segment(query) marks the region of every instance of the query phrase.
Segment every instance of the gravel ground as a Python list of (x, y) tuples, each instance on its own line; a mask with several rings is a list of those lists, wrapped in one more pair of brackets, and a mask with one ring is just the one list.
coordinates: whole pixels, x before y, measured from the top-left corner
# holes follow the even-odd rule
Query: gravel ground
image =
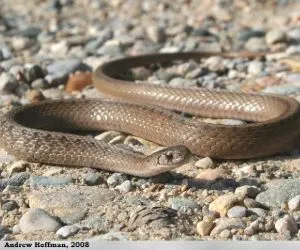
[[(28, 0), (24, 6), (24, 0), (2, 0), (0, 11), (0, 109), (2, 113), (18, 106), (47, 99), (56, 99), (101, 97), (91, 85), (91, 72), (98, 66), (111, 59), (154, 52), (203, 51), (269, 51), (277, 53), (267, 57), (250, 60), (243, 58), (229, 59), (214, 57), (197, 62), (193, 61), (178, 63), (157, 69), (147, 68), (133, 69), (128, 76), (135, 80), (174, 86), (188, 86), (251, 92), (265, 92), (292, 96), (300, 101), (300, 1), (278, 0), (261, 1), (251, 0), (180, 0), (176, 1), (92, 0)], [(1, 150), (0, 155), (1, 220), (0, 237), (4, 240), (96, 239), (101, 240), (191, 240), (209, 239), (238, 240), (300, 240), (300, 153), (297, 149), (286, 154), (267, 158), (244, 161), (218, 161), (208, 158), (201, 159), (195, 156), (189, 163), (175, 171), (152, 178), (140, 178), (86, 168), (71, 168), (38, 164), (21, 161)], [(160, 146), (143, 139), (109, 130), (99, 135), (100, 139), (113, 143), (123, 143), (139, 151), (146, 152)], [(207, 122), (229, 124), (241, 124), (245, 121), (203, 119)]]

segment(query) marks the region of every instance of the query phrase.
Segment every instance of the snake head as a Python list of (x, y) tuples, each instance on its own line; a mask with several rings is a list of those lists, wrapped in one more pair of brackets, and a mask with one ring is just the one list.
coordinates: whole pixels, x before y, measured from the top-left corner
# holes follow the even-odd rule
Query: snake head
[(148, 156), (147, 157), (149, 161), (148, 167), (149, 169), (149, 173), (148, 171), (147, 176), (154, 176), (159, 174), (173, 169), (183, 165), (187, 163), (191, 157), (191, 153), (188, 148), (184, 146), (178, 145), (180, 146), (174, 146), (163, 149), (156, 152)]

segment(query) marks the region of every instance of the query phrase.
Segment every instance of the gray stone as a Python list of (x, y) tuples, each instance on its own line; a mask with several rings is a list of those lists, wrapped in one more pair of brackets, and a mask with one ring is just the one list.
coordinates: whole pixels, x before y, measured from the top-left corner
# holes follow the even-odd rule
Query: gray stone
[(17, 201), (11, 200), (4, 202), (3, 206), (2, 204), (2, 209), (6, 211), (11, 211), (18, 208), (19, 207), (17, 203), (15, 202)]
[(288, 204), (289, 210), (294, 211), (300, 211), (300, 195), (298, 195), (293, 198), (289, 200)]
[(41, 187), (60, 186), (64, 186), (73, 183), (73, 178), (68, 176), (64, 177), (60, 177), (44, 176), (31, 176), (30, 179), (30, 185), (31, 189), (35, 189)]
[(280, 208), (281, 204), (288, 201), (294, 197), (300, 194), (300, 179), (295, 179), (291, 180), (289, 179), (287, 180), (283, 180), (270, 182), (268, 185), (268, 189), (265, 191), (260, 193), (256, 198), (257, 201), (271, 207), (276, 207)]
[(283, 95), (299, 95), (300, 93), (300, 87), (289, 85), (291, 84), (283, 84), (279, 86), (269, 86), (265, 88), (262, 92), (267, 93)]
[(19, 225), (14, 225), (12, 229), (13, 234), (16, 234), (21, 233), (21, 230)]
[(15, 186), (19, 186), (23, 185), (26, 180), (30, 177), (30, 174), (26, 172), (20, 172), (22, 173), (17, 173), (13, 175), (13, 176), (9, 178), (7, 184), (10, 185)]
[(47, 66), (47, 68), (48, 74), (57, 76), (61, 77), (65, 77), (72, 73), (74, 73), (77, 71), (91, 71), (91, 68), (87, 65), (82, 62), (78, 59), (69, 59), (65, 60), (57, 61)]
[(25, 67), (24, 74), (25, 78), (27, 82), (27, 83), (31, 83), (35, 80), (40, 78), (44, 78), (45, 77), (45, 73), (43, 69), (38, 65), (32, 65)]
[(6, 60), (11, 58), (12, 57), (12, 53), (10, 48), (9, 47), (6, 43), (0, 43), (0, 50), (2, 58)]
[(64, 94), (63, 91), (57, 88), (51, 88), (49, 89), (41, 90), (43, 95), (48, 99), (59, 99), (63, 98)]
[(254, 52), (266, 51), (268, 48), (264, 38), (260, 38), (255, 37), (251, 38), (246, 42), (245, 47), (248, 50)]
[(215, 57), (211, 57), (206, 60), (205, 63), (210, 71), (217, 72), (224, 72), (226, 69), (224, 61), (224, 59), (218, 56), (213, 56)]
[(73, 224), (78, 222), (84, 218), (88, 213), (99, 209), (99, 207), (104, 205), (116, 197), (116, 192), (104, 188), (100, 188), (95, 186), (68, 186), (63, 189), (43, 191), (32, 191), (28, 198), (30, 207), (38, 207), (50, 212), (54, 215), (60, 218), (63, 223), (68, 224)]
[(234, 229), (242, 229), (246, 228), (246, 224), (242, 219), (238, 218), (223, 218), (216, 221), (217, 224), (215, 228), (214, 227), (210, 234), (212, 236), (214, 236), (219, 234), (223, 231), (227, 229), (229, 230)]
[(64, 238), (64, 239), (74, 235), (79, 231), (79, 228), (75, 225), (71, 225), (69, 226), (65, 226), (60, 228), (56, 233), (58, 235), (62, 238)]
[(237, 38), (242, 41), (247, 41), (251, 38), (256, 37), (263, 37), (265, 36), (265, 32), (261, 30), (250, 30), (252, 29), (244, 31), (239, 32)]
[(231, 208), (227, 211), (227, 216), (230, 218), (239, 217), (237, 218), (245, 217), (246, 215), (246, 208), (242, 206), (235, 206)]
[(54, 232), (58, 230), (61, 226), (61, 224), (54, 218), (46, 212), (44, 210), (37, 208), (30, 208), (21, 218), (19, 223), (21, 231), (24, 233), (28, 233), (38, 231)]
[(255, 198), (258, 194), (260, 191), (257, 187), (253, 186), (250, 186), (247, 185), (243, 186), (236, 188), (235, 193), (238, 197), (243, 198), (247, 197), (251, 198)]
[(41, 79), (37, 79), (35, 80), (31, 83), (31, 87), (34, 89), (44, 89), (48, 87), (48, 83), (47, 80), (43, 79), (39, 78)]
[(128, 179), (126, 175), (122, 173), (113, 173), (112, 175), (107, 178), (107, 184), (110, 186), (114, 187), (120, 184)]
[(86, 219), (76, 224), (79, 228), (86, 229), (92, 229), (96, 230), (100, 232), (104, 232), (109, 231), (109, 230), (111, 227), (111, 222), (104, 218), (106, 217), (102, 216), (104, 217), (94, 217), (93, 215), (93, 217)]
[(267, 211), (261, 208), (248, 208), (247, 213), (248, 211), (248, 214), (252, 215), (256, 215), (260, 217), (265, 217), (267, 215)]
[(113, 37), (113, 33), (111, 29), (105, 29), (99, 34), (97, 38), (92, 40), (87, 43), (85, 47), (85, 51), (91, 54), (95, 54), (97, 51), (105, 42)]
[(120, 191), (122, 193), (129, 193), (127, 192), (131, 191), (132, 187), (131, 181), (129, 180), (124, 181), (122, 184), (121, 184), (117, 186), (116, 185), (116, 189)]
[(285, 42), (287, 41), (287, 37), (285, 33), (285, 32), (281, 31), (283, 30), (279, 30), (275, 29), (277, 30), (272, 30), (267, 33), (266, 36), (266, 40), (267, 44), (271, 45), (277, 43), (281, 42)]
[(248, 208), (256, 208), (269, 209), (266, 206), (259, 202), (253, 199), (249, 198), (245, 198), (244, 201), (244, 205)]
[(188, 209), (199, 209), (200, 207), (200, 205), (191, 199), (187, 198), (172, 198), (170, 201), (172, 209), (184, 211)]
[(92, 186), (100, 184), (101, 180), (100, 176), (98, 174), (94, 173), (90, 173), (92, 172), (88, 173), (84, 176), (84, 181), (87, 185)]
[(298, 232), (298, 227), (296, 222), (292, 216), (286, 215), (284, 217), (276, 221), (275, 226), (275, 228), (278, 233), (284, 233), (288, 232), (292, 234), (294, 234)]
[(121, 43), (116, 40), (109, 40), (103, 45), (105, 46), (100, 47), (97, 51), (97, 55), (108, 55), (115, 58), (121, 57), (123, 52), (122, 51)]
[(3, 72), (0, 76), (0, 92), (7, 93), (12, 93), (18, 86), (19, 85), (17, 80), (13, 75), (9, 73)]
[(26, 37), (33, 39), (36, 39), (42, 30), (40, 28), (34, 27), (29, 27), (20, 31), (20, 35)]

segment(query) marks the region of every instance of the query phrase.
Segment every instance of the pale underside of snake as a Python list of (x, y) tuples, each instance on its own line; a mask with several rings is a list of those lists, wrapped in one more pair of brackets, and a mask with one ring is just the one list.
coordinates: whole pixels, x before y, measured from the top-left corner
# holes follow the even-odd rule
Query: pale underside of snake
[[(218, 91), (196, 88), (183, 88), (137, 83), (115, 78), (133, 67), (145, 66), (156, 63), (179, 60), (199, 59), (217, 55), (231, 58), (238, 56), (256, 57), (261, 55), (249, 54), (192, 52), (192, 53), (159, 54), (145, 55), (114, 60), (103, 65), (96, 70), (93, 78), (95, 87), (107, 96), (117, 101), (94, 99), (49, 101), (26, 105), (9, 112), (0, 119), (0, 142), (8, 152), (22, 159), (34, 162), (71, 166), (96, 168), (125, 173), (144, 177), (153, 176), (180, 166), (187, 162), (192, 153), (201, 156), (208, 156), (220, 159), (245, 159), (272, 155), (290, 150), (295, 147), (300, 133), (300, 115), (298, 102), (292, 98), (281, 96)], [(127, 150), (121, 147), (96, 140), (88, 136), (77, 135), (72, 132), (79, 131), (96, 131), (109, 129), (120, 131), (142, 137), (168, 147), (164, 149), (147, 156)], [(174, 110), (204, 117), (240, 119), (253, 122), (241, 125), (220, 125), (204, 123), (194, 119), (190, 119), (169, 110)]]

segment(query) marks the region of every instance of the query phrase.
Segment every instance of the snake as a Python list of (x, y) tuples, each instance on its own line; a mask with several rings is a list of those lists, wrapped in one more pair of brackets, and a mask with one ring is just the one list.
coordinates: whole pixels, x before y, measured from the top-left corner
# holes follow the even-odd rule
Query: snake
[[(221, 56), (225, 58), (246, 57), (250, 58), (263, 57), (261, 53), (209, 52), (181, 52), (177, 53), (162, 53), (131, 56), (109, 61), (98, 67), (93, 74), (93, 84), (106, 98), (84, 99), (48, 100), (21, 106), (8, 112), (0, 118), (0, 143), (5, 150), (18, 158), (32, 162), (77, 167), (85, 167), (96, 168), (113, 172), (120, 172), (139, 177), (151, 177), (174, 169), (187, 163), (193, 154), (198, 156), (229, 160), (241, 160), (269, 156), (287, 152), (296, 147), (300, 132), (300, 111), (298, 102), (293, 98), (281, 95), (235, 92), (192, 87), (188, 88), (149, 84), (142, 82), (129, 81), (119, 76), (136, 67), (145, 67), (153, 64), (162, 65), (169, 62), (192, 60), (199, 60), (213, 56)], [(133, 151), (119, 145), (113, 145), (80, 133), (100, 131), (104, 130), (115, 130), (147, 139), (165, 147), (148, 155)], [(181, 115), (186, 113), (202, 117), (246, 120), (247, 123), (239, 125), (228, 125), (207, 123)]]

